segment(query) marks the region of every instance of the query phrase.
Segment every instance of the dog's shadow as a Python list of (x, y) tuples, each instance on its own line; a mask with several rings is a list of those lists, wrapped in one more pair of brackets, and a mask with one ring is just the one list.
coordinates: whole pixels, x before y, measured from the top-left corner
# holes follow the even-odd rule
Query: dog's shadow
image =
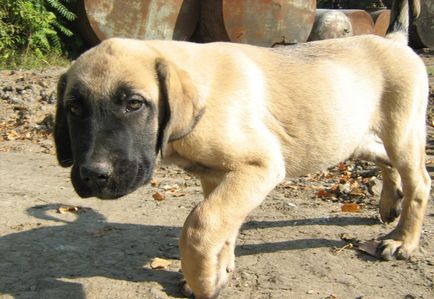
[(137, 282), (155, 281), (161, 284), (168, 295), (175, 297), (181, 297), (178, 284), (181, 275), (177, 270), (169, 271), (154, 270), (144, 266), (150, 260), (155, 257), (178, 259), (178, 237), (180, 233), (180, 227), (172, 227), (126, 224), (107, 222), (104, 216), (94, 210), (86, 208), (78, 212), (75, 220), (68, 222), (63, 220), (54, 213), (61, 205), (54, 204), (31, 207), (27, 212), (35, 217), (56, 222), (54, 226), (45, 226), (0, 237), (0, 294), (9, 294), (17, 298), (86, 298), (81, 283), (72, 282), (71, 278), (90, 277), (107, 277), (113, 279)]
[[(343, 240), (336, 240), (321, 238), (307, 238), (305, 239), (299, 239), (276, 242), (267, 242), (259, 244), (246, 244), (237, 246), (235, 253), (238, 256), (249, 255), (263, 253), (271, 253), (286, 250), (293, 250), (315, 248), (340, 248), (347, 244), (347, 242)], [(369, 226), (381, 224), (379, 220), (375, 218), (367, 218), (355, 216), (347, 217), (316, 218), (289, 220), (259, 221), (254, 220), (247, 222), (242, 226), (241, 231), (252, 229), (261, 229), (279, 227), (312, 226), (313, 225), (338, 226), (345, 226), (364, 225)], [(362, 258), (366, 258), (363, 255)]]
[[(61, 205), (52, 204), (32, 207), (27, 210), (28, 214), (37, 218), (52, 221), (55, 225), (36, 228), (0, 237), (0, 294), (9, 294), (16, 298), (86, 298), (82, 285), (71, 279), (87, 277), (106, 277), (112, 279), (136, 282), (158, 282), (168, 295), (174, 297), (182, 297), (179, 286), (181, 275), (177, 269), (161, 271), (144, 267), (154, 256), (171, 259), (179, 259), (178, 240), (181, 228), (179, 227), (126, 224), (107, 222), (104, 216), (94, 210), (86, 208), (72, 221), (63, 220), (54, 213)], [(237, 246), (236, 256), (308, 248), (340, 246), (342, 242), (322, 239), (306, 239), (283, 242)], [(314, 219), (264, 222), (250, 221), (243, 225), (242, 230), (299, 225), (313, 225), (324, 224), (322, 218)], [(356, 217), (358, 219), (340, 219), (340, 225), (366, 224), (374, 224), (373, 220)]]

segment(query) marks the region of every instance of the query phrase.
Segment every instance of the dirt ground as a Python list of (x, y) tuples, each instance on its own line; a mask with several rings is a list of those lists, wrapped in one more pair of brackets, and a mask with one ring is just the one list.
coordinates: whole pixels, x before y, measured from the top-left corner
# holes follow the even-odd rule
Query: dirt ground
[[(178, 237), (184, 220), (189, 212), (201, 199), (201, 189), (198, 181), (175, 167), (162, 166), (157, 169), (152, 186), (146, 186), (120, 200), (80, 199), (74, 192), (69, 179), (69, 169), (63, 169), (56, 164), (51, 134), (53, 119), (56, 80), (63, 69), (50, 69), (45, 70), (0, 72), (0, 298), (183, 298), (178, 285), (181, 275), (178, 248)], [(379, 222), (377, 208), (379, 191), (381, 187), (381, 175), (373, 165), (360, 162), (346, 162), (323, 172), (296, 179), (289, 179), (275, 189), (262, 204), (249, 216), (238, 237), (236, 251), (236, 269), (228, 286), (222, 294), (224, 298), (434, 298), (434, 210), (432, 196), (425, 220), (421, 241), (421, 250), (409, 261), (382, 261), (360, 250), (359, 244), (388, 233), (396, 224), (385, 225)], [(431, 93), (428, 123), (429, 131), (427, 153), (434, 156), (434, 137), (431, 114), (434, 98)], [(434, 55), (430, 51), (421, 54), (425, 61), (433, 84)], [(161, 269), (152, 269), (151, 262), (156, 256), (171, 264)], [(429, 170), (434, 175), (434, 161), (430, 155), (426, 163)], [(154, 199), (157, 192), (165, 198), (159, 201)]]

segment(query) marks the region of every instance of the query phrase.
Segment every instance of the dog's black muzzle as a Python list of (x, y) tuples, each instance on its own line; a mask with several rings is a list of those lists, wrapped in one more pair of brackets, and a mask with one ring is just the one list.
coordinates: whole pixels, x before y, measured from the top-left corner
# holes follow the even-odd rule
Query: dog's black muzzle
[(71, 178), (74, 188), (79, 196), (85, 198), (94, 196), (103, 199), (115, 199), (121, 197), (134, 191), (148, 181), (149, 181), (152, 175), (152, 165), (144, 163), (140, 164), (132, 161), (120, 161), (114, 165), (106, 162), (89, 162), (78, 165), (73, 165), (71, 173)]

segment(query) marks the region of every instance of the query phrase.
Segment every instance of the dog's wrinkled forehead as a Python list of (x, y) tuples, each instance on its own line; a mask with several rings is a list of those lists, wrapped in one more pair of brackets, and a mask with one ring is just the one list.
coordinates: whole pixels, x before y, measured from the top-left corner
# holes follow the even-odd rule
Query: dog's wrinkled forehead
[(132, 89), (151, 99), (158, 97), (158, 91), (157, 80), (155, 72), (155, 55), (151, 52), (138, 49), (127, 45), (123, 46), (118, 42), (110, 41), (101, 44), (85, 53), (75, 61), (68, 71), (66, 86), (66, 94), (72, 96), (79, 94), (85, 97), (89, 100), (99, 100), (107, 98), (123, 89)]

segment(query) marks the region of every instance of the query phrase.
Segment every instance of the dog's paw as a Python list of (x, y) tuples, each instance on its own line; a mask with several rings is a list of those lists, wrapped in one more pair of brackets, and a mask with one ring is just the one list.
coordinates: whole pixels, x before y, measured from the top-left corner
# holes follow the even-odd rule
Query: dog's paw
[[(218, 298), (220, 293), (225, 287), (230, 278), (231, 274), (233, 270), (233, 266), (223, 265), (219, 264), (216, 271), (210, 271), (215, 273), (209, 276), (198, 275), (194, 276), (193, 279), (190, 278), (187, 283), (187, 279), (183, 278), (180, 282), (180, 290), (183, 295), (189, 298), (202, 299), (214, 299)], [(189, 281), (191, 284), (190, 286)]]
[(392, 195), (383, 194), (381, 199), (380, 200), (380, 213), (381, 221), (384, 223), (390, 223), (400, 216), (401, 212), (401, 203), (403, 198), (403, 194), (401, 190), (400, 189), (396, 189), (392, 192)]
[(410, 258), (415, 250), (417, 246), (409, 245), (400, 240), (388, 239), (384, 239), (379, 245), (377, 249), (379, 256), (383, 259), (388, 261), (396, 259), (402, 260), (406, 260)]
[(401, 210), (401, 206), (399, 205), (391, 208), (385, 209), (380, 208), (380, 213), (381, 221), (384, 223), (391, 223), (400, 216)]
[(184, 278), (180, 280), (179, 284), (181, 292), (184, 296), (189, 298), (193, 297), (193, 292), (192, 290)]
[(208, 272), (209, 276), (197, 275), (193, 276), (193, 279), (190, 278), (189, 282), (193, 285), (193, 289), (189, 284), (185, 278), (181, 280), (180, 287), (182, 294), (189, 298), (204, 299), (213, 299), (218, 298), (220, 292), (224, 289), (231, 277), (235, 267), (234, 254), (230, 246), (224, 246), (215, 259), (216, 262), (213, 268)]
[(185, 279), (182, 279), (180, 282), (180, 288), (181, 292), (184, 296), (188, 298), (201, 299), (217, 299), (220, 292), (220, 290), (215, 291), (211, 293), (194, 294), (192, 289), (190, 287)]
[(234, 252), (235, 246), (235, 241), (231, 239), (228, 239), (220, 251), (218, 255), (218, 269), (217, 269), (221, 276), (225, 276), (225, 280), (227, 281), (229, 279), (227, 274), (229, 274), (233, 272), (235, 268), (235, 256)]

